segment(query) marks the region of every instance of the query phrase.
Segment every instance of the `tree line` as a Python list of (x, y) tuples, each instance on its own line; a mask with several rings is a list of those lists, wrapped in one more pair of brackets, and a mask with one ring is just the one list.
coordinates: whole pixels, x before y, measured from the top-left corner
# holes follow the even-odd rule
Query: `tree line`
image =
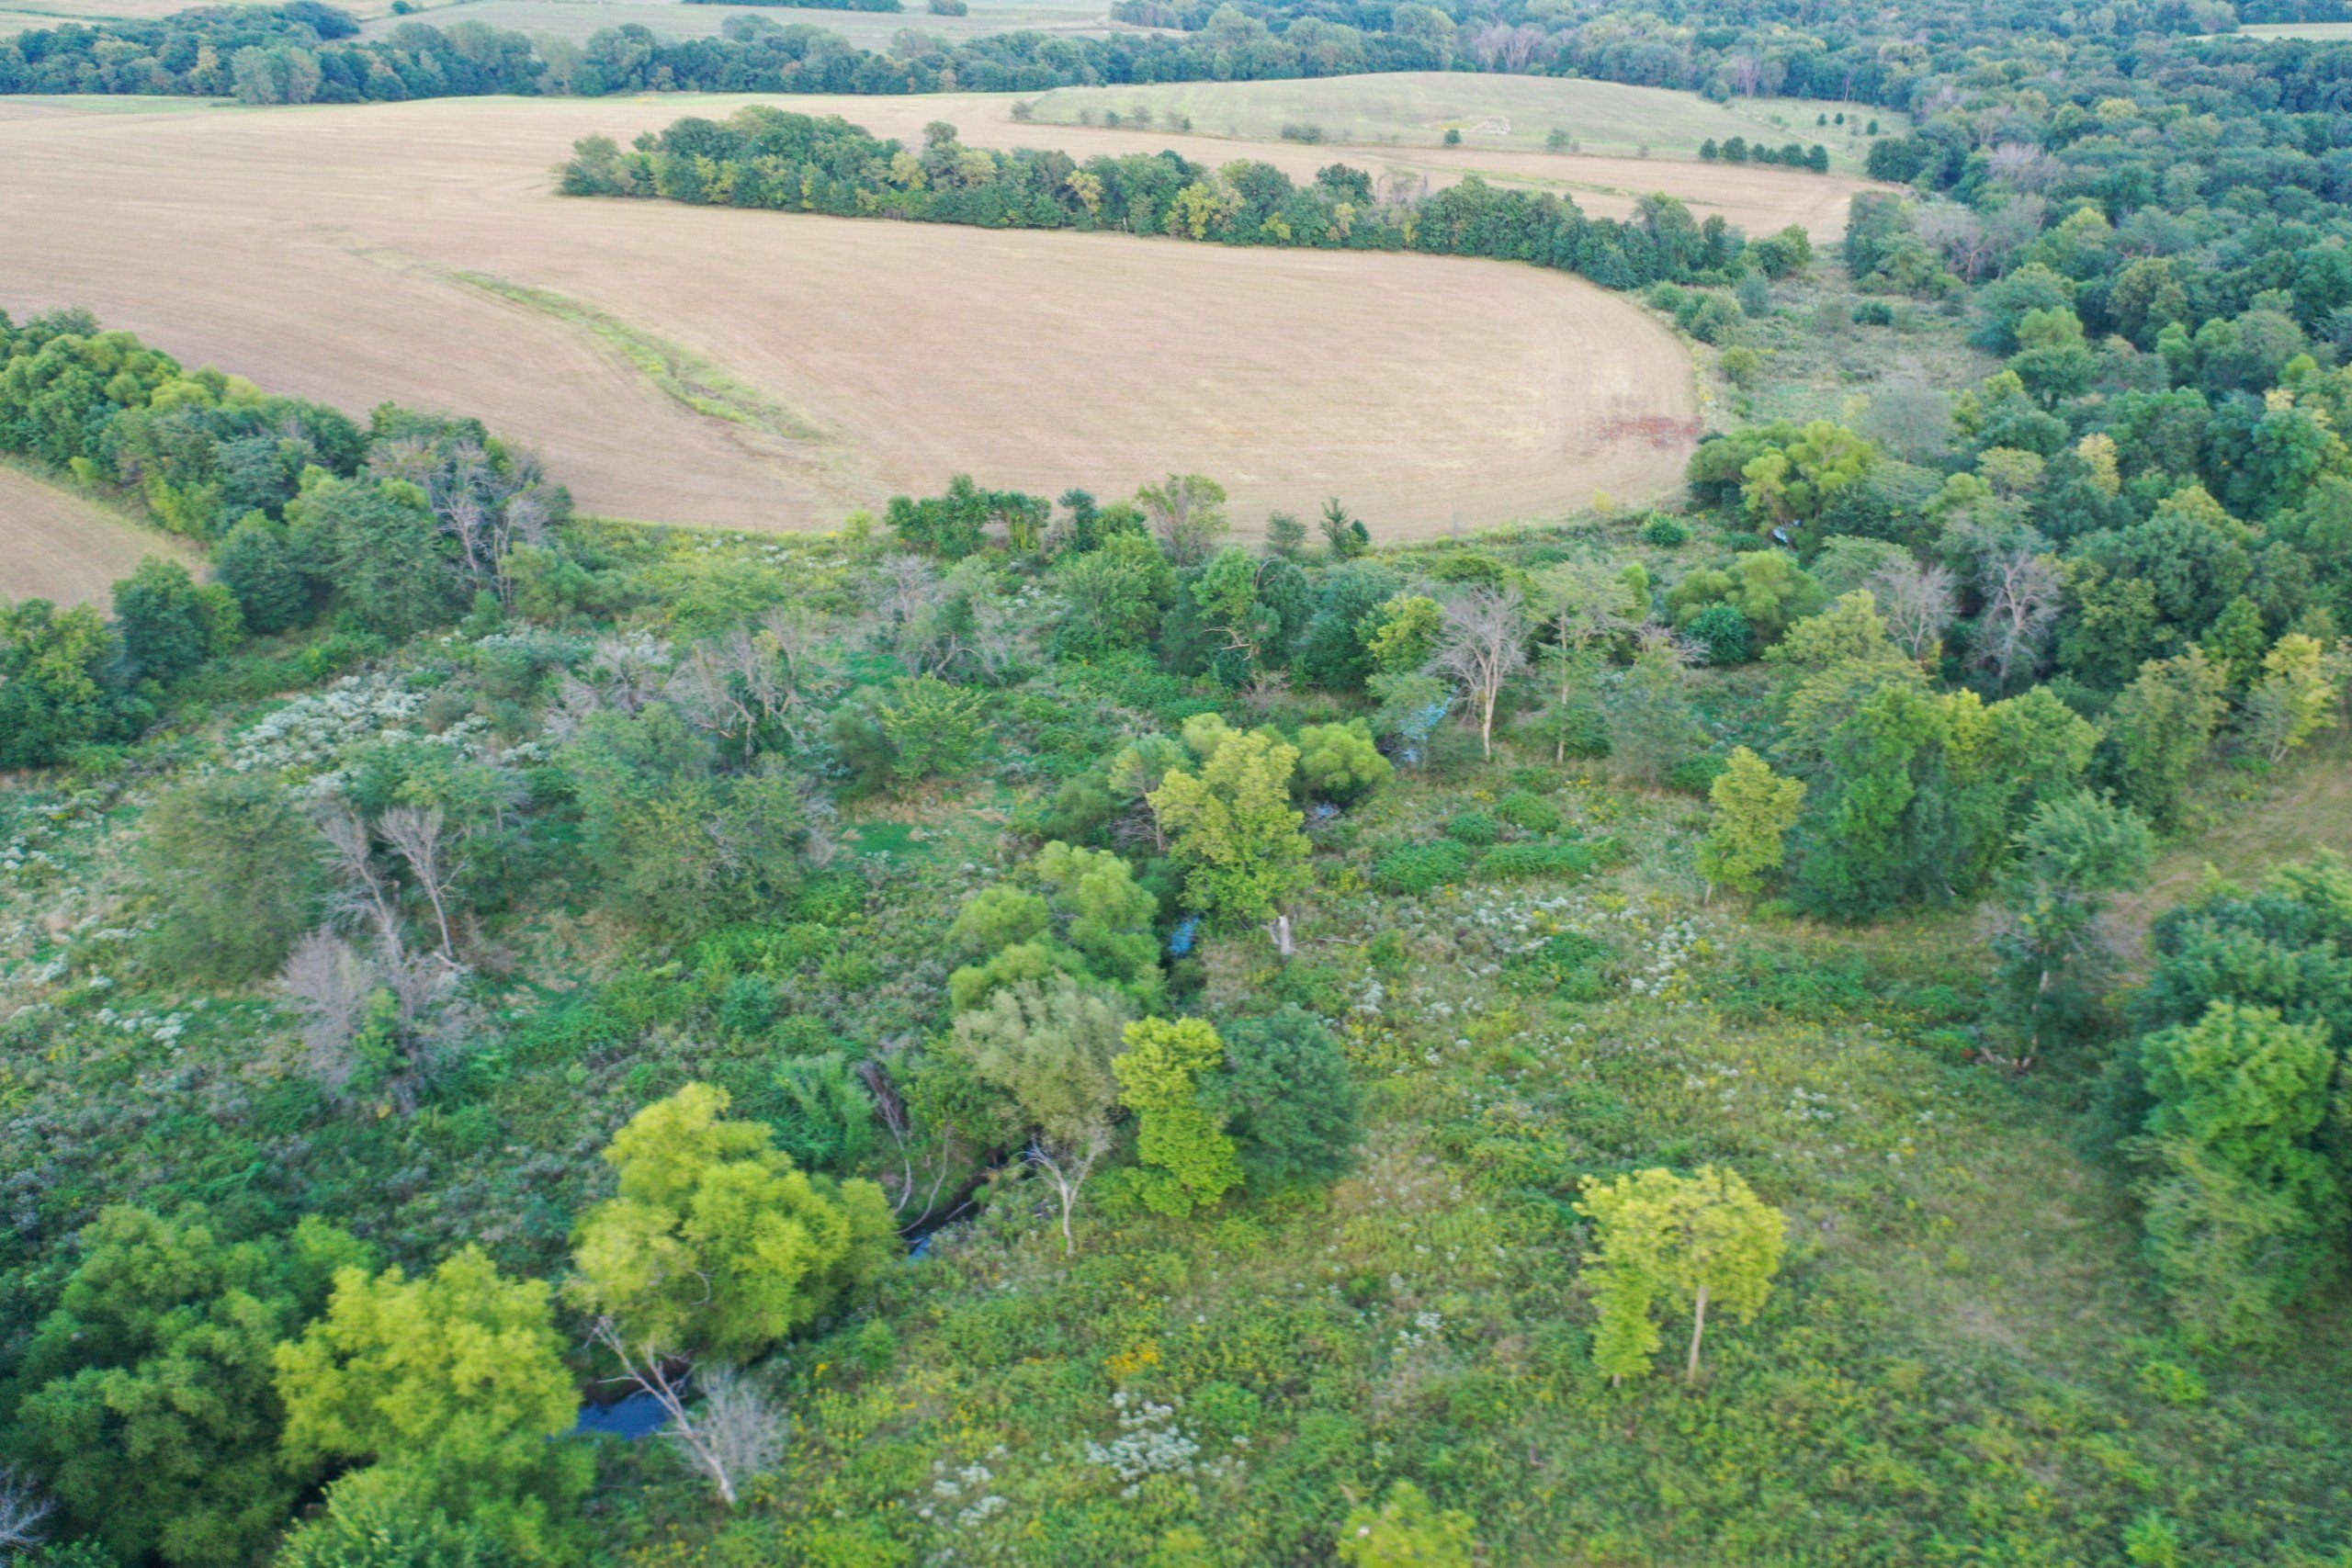
[(181, 564), (153, 556), (115, 588), (111, 622), (92, 606), (62, 608), (36, 598), (0, 610), (0, 769), (52, 765), (84, 747), (128, 741), (156, 716), (164, 689), (255, 637), (272, 637), (329, 618), (351, 639), (340, 657), (354, 658), (480, 607), (487, 614), (559, 587), (568, 567), (557, 536), (571, 510), (568, 492), (478, 423), (381, 405), (364, 427), (333, 408), (272, 394), (209, 367), (191, 372), (127, 333), (104, 331), (85, 312), (66, 310), (16, 324), (0, 311), (0, 451), (109, 491), (162, 526), (209, 547), (212, 581), (199, 585)]
[(1249, 80), (1439, 68), (1440, 57), (1415, 39), (1301, 18), (1277, 29), (1235, 11), (1221, 28), (1188, 37), (1125, 33), (1101, 38), (1017, 31), (954, 43), (908, 30), (885, 51), (862, 49), (811, 23), (780, 26), (763, 16), (731, 17), (715, 38), (665, 38), (637, 23), (599, 29), (582, 45), (461, 20), (446, 28), (406, 20), (379, 38), (362, 39), (354, 17), (318, 0), (277, 6), (197, 8), (151, 21), (62, 24), (0, 39), (0, 93), (160, 94), (236, 97), (248, 103), (356, 103), (502, 93), (599, 96), (655, 90), (888, 95), (948, 91), (1043, 91), (1060, 86), (1205, 80)]
[(1213, 169), (1171, 152), (1078, 160), (1057, 152), (966, 148), (944, 122), (929, 125), (920, 150), (880, 139), (835, 117), (821, 118), (752, 105), (721, 122), (688, 117), (625, 152), (606, 137), (583, 138), (560, 174), (564, 193), (1001, 227), (1113, 231), (1237, 244), (1424, 252), (1523, 261), (1585, 276), (1610, 288), (1634, 288), (1663, 280), (1722, 281), (1744, 265), (1750, 246), (1718, 216), (1701, 222), (1675, 197), (1646, 196), (1632, 220), (1587, 219), (1566, 197), (1494, 187), (1474, 175), (1437, 192), (1376, 181), (1363, 171), (1335, 163), (1301, 186), (1272, 165), (1241, 159)]

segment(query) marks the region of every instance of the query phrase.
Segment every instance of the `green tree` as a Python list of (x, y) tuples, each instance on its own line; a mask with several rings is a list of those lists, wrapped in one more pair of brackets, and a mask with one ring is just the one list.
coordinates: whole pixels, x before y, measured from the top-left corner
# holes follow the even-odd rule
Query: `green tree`
[(1201, 1077), (1224, 1066), (1226, 1046), (1216, 1029), (1203, 1019), (1145, 1019), (1125, 1026), (1125, 1050), (1111, 1063), (1120, 1086), (1122, 1102), (1139, 1113), (1138, 1156), (1150, 1169), (1137, 1189), (1145, 1203), (1158, 1213), (1180, 1217), (1216, 1201), (1245, 1179), (1236, 1145), (1226, 1130), (1225, 1117), (1203, 1091)]
[(2278, 1338), (2278, 1314), (2303, 1298), (2334, 1262), (2331, 1243), (2343, 1227), (2344, 1200), (2339, 1180), (2312, 1143), (2327, 1114), (2336, 1063), (2325, 1022), (2290, 1023), (2275, 1010), (2215, 1001), (2196, 1022), (2157, 1032), (2140, 1043), (2141, 1065), (2153, 1106), (2144, 1122), (2159, 1165), (2148, 1199), (2149, 1248), (2177, 1314), (2195, 1335), (2223, 1345), (2261, 1344)]
[(2246, 742), (2274, 765), (2319, 732), (2338, 723), (2337, 708), (2345, 680), (2343, 657), (2330, 654), (2317, 638), (2298, 632), (2281, 637), (2262, 660), (2260, 679), (2254, 682), (2245, 703), (2245, 729)]
[(1015, 1127), (1029, 1139), (1028, 1161), (1053, 1183), (1059, 1198), (1066, 1256), (1075, 1250), (1070, 1219), (1085, 1183), (1110, 1146), (1120, 1095), (1115, 1064), (1125, 1047), (1124, 1032), (1131, 1013), (1124, 998), (1061, 975), (1044, 984), (1026, 982), (995, 992), (982, 1006), (956, 1019), (953, 1047), (978, 1080), (1010, 1101)]
[(1605, 705), (1610, 758), (1621, 771), (1648, 784), (1661, 784), (1675, 766), (1706, 745), (1688, 694), (1688, 674), (1679, 649), (1662, 641), (1642, 650), (1611, 687)]
[(271, 1568), (523, 1568), (527, 1560), (516, 1554), (496, 1535), (469, 1521), (453, 1520), (447, 1512), (417, 1495), (410, 1479), (398, 1472), (373, 1467), (348, 1474), (327, 1489), (324, 1515), (293, 1529), (271, 1563)]
[(195, 777), (161, 795), (148, 814), (142, 855), (149, 886), (163, 910), (147, 943), (158, 961), (170, 974), (193, 979), (243, 980), (275, 971), (313, 919), (323, 890), (320, 834), (274, 774), (222, 773)]
[(2172, 825), (2193, 773), (2209, 752), (2212, 736), (2226, 709), (2224, 672), (2194, 647), (2182, 656), (2143, 663), (2138, 677), (2118, 695), (2109, 713), (2108, 735), (2111, 773), (2122, 798), (2158, 825)]
[(1202, 565), (1230, 525), (1226, 511), (1227, 492), (1221, 485), (1204, 476), (1170, 474), (1164, 482), (1142, 486), (1136, 494), (1136, 505), (1142, 511), (1168, 559), (1180, 570)]
[(2199, 895), (2158, 917), (2153, 931), (2150, 973), (2134, 998), (2134, 1014), (2143, 1029), (2154, 1031), (2195, 1022), (2217, 1001), (2276, 1008), (2290, 1023), (2327, 1022), (2352, 1016), (2352, 870), (2335, 853), (2324, 852), (2312, 860), (2273, 867), (2258, 888), (2249, 891), (2213, 880)]
[(1023, 874), (1045, 889), (1042, 895), (1011, 884), (992, 885), (968, 900), (949, 931), (949, 940), (970, 962), (950, 975), (950, 996), (958, 1012), (977, 1007), (1001, 986), (1062, 974), (1106, 982), (1146, 1009), (1157, 1004), (1164, 987), (1154, 925), (1159, 908), (1153, 893), (1135, 884), (1131, 868), (1118, 854), (1052, 841), (1023, 867)]
[(1476, 1549), (1475, 1519), (1461, 1511), (1437, 1508), (1412, 1482), (1400, 1480), (1390, 1485), (1385, 1499), (1376, 1506), (1368, 1502), (1355, 1506), (1343, 1523), (1337, 1544), (1338, 1558), (1349, 1568), (1472, 1568)]
[(1064, 657), (1091, 660), (1146, 642), (1176, 592), (1176, 577), (1165, 555), (1150, 538), (1137, 534), (1115, 534), (1105, 539), (1098, 548), (1067, 558), (1055, 570), (1054, 580), (1063, 595), (1069, 613), (1057, 632), (1056, 645)]
[(1219, 1031), (1225, 1042), (1225, 1068), (1207, 1091), (1233, 1139), (1246, 1180), (1258, 1190), (1332, 1179), (1348, 1169), (1359, 1134), (1362, 1100), (1339, 1040), (1313, 1014), (1287, 1006), (1273, 1014), (1232, 1021)]
[(1418, 671), (1426, 665), (1444, 636), (1444, 608), (1433, 598), (1420, 593), (1397, 593), (1366, 616), (1358, 628), (1365, 649), (1378, 671), (1390, 672)]
[(87, 604), (61, 610), (47, 600), (34, 599), (9, 605), (0, 603), (0, 771), (47, 766), (61, 761), (80, 747), (128, 739), (149, 716), (146, 707), (118, 690), (107, 673), (114, 649), (102, 616)]
[(1870, 441), (1830, 421), (1814, 421), (1792, 434), (1793, 437), (1754, 457), (1741, 470), (1741, 497), (1750, 517), (1760, 524), (1785, 525), (1809, 523), (1842, 491), (1860, 480), (1877, 461), (1878, 450)]
[(1380, 753), (1367, 722), (1360, 717), (1336, 723), (1303, 726), (1298, 735), (1298, 779), (1311, 796), (1342, 806), (1359, 801), (1393, 778), (1393, 765)]
[[(1290, 802), (1290, 782), (1299, 750), (1264, 732), (1237, 730), (1203, 728), (1199, 771), (1173, 770), (1148, 798), (1164, 829), (1173, 835), (1175, 853), (1187, 866), (1186, 892), (1197, 906), (1223, 920), (1238, 924), (1271, 920), (1286, 927), (1282, 906), (1308, 883), (1311, 847), (1302, 829), (1304, 817)], [(1193, 741), (1193, 728), (1188, 725), (1186, 740)]]
[(610, 710), (592, 715), (560, 756), (579, 804), (588, 863), (604, 878), (614, 902), (628, 914), (657, 929), (685, 933), (751, 916), (795, 891), (803, 876), (798, 850), (807, 834), (797, 793), (788, 773), (766, 770), (727, 775), (718, 773), (710, 745), (665, 704), (651, 704), (634, 716)]
[(1238, 547), (1229, 546), (1216, 552), (1193, 581), (1191, 590), (1203, 623), (1218, 643), (1213, 666), (1228, 685), (1239, 685), (1259, 669), (1268, 649), (1278, 640), (1281, 629), (1280, 617), (1260, 599), (1261, 565), (1271, 565)]
[(335, 1269), (366, 1261), (363, 1247), (319, 1219), (306, 1219), (290, 1238), (232, 1242), (218, 1236), (201, 1211), (185, 1211), (169, 1221), (137, 1207), (112, 1206), (81, 1232), (81, 1256), (53, 1310), (33, 1334), (19, 1370), (13, 1446), (40, 1467), (74, 1525), (127, 1562), (153, 1557), (180, 1568), (225, 1568), (246, 1562), (290, 1513), (311, 1473), (279, 1459), (282, 1410), (273, 1384), (273, 1349), (324, 1304)]
[(1596, 1362), (1615, 1380), (1646, 1374), (1662, 1340), (1654, 1315), (1660, 1306), (1690, 1311), (1693, 1320), (1684, 1381), (1696, 1382), (1708, 1307), (1718, 1303), (1744, 1323), (1751, 1320), (1768, 1296), (1786, 1243), (1786, 1220), (1780, 1211), (1761, 1201), (1737, 1173), (1708, 1165), (1687, 1178), (1656, 1168), (1607, 1179), (1586, 1177), (1577, 1211), (1594, 1224), (1594, 1248), (1584, 1260), (1594, 1275), (1600, 1318), (1594, 1339)]
[(2145, 822), (2135, 812), (2104, 796), (2080, 793), (2041, 802), (2018, 840), (2018, 857), (2004, 898), (2011, 925), (1994, 943), (2000, 964), (1996, 983), (2003, 1011), (2024, 1042), (2016, 1065), (2031, 1066), (2053, 1035), (2062, 1035), (2083, 1010), (2094, 974), (2086, 970), (2108, 896), (2143, 884), (2152, 863), (2153, 841)]
[(456, 619), (467, 605), (457, 570), (440, 547), (437, 525), (424, 490), (403, 479), (337, 479), (315, 468), (305, 475), (301, 496), (287, 504), (286, 514), (296, 547), (317, 560), (320, 574), (335, 587), (336, 604), (368, 630), (396, 639)]
[(469, 1247), (413, 1280), (397, 1267), (372, 1277), (357, 1267), (339, 1269), (325, 1315), (276, 1351), (277, 1387), (287, 1412), (285, 1452), (298, 1467), (339, 1461), (381, 1467), (414, 1505), (475, 1526), (530, 1562), (560, 1562), (569, 1558), (576, 1527), (571, 1513), (593, 1480), (594, 1458), (584, 1448), (550, 1441), (574, 1426), (580, 1399), (552, 1320), (550, 1287), (539, 1280), (508, 1279), (476, 1247)]
[(130, 577), (113, 584), (112, 600), (117, 629), (127, 654), (142, 678), (168, 682), (187, 673), (207, 660), (230, 650), (243, 637), (242, 610), (230, 590), (216, 584), (199, 587), (180, 562), (150, 556), (142, 559)]
[(730, 1361), (751, 1357), (826, 1313), (848, 1292), (870, 1279), (895, 1249), (895, 1222), (879, 1187), (862, 1179), (835, 1183), (797, 1169), (762, 1122), (726, 1119), (729, 1095), (710, 1084), (691, 1083), (639, 1111), (603, 1152), (618, 1177), (618, 1194), (584, 1214), (574, 1234), (575, 1279), (567, 1293), (582, 1309), (618, 1322), (631, 1341), (665, 1352), (706, 1353)]
[(1325, 537), (1332, 558), (1338, 560), (1349, 560), (1363, 555), (1370, 549), (1371, 540), (1368, 529), (1363, 522), (1350, 513), (1338, 497), (1331, 497), (1323, 505), (1317, 524)]
[(285, 526), (255, 510), (243, 517), (211, 553), (213, 578), (235, 598), (246, 630), (265, 636), (282, 632), (308, 619), (312, 610), (313, 586)]
[(1711, 785), (1710, 797), (1715, 811), (1714, 821), (1698, 853), (1698, 868), (1712, 890), (1717, 884), (1751, 896), (1761, 889), (1765, 876), (1780, 868), (1785, 859), (1784, 836), (1797, 819), (1806, 788), (1804, 781), (1776, 775), (1759, 755), (1744, 746), (1734, 749), (1726, 766)]
[(864, 688), (834, 710), (827, 721), (826, 736), (851, 766), (862, 789), (905, 788), (933, 778), (959, 781), (977, 768), (989, 736), (986, 694), (926, 675), (894, 678), (887, 688)]

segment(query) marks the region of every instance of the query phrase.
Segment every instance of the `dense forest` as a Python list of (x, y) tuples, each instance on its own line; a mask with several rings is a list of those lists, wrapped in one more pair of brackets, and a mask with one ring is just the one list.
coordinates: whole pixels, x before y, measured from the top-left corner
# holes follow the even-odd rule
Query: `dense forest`
[(948, 124), (932, 123), (919, 153), (845, 123), (752, 105), (722, 123), (687, 118), (624, 153), (608, 137), (583, 138), (561, 173), (560, 189), (573, 196), (660, 197), (692, 203), (1005, 227), (1121, 231), (1238, 244), (1419, 252), (1517, 260), (1584, 275), (1611, 288), (1633, 288), (1662, 281), (1723, 283), (1749, 267), (1778, 277), (1811, 260), (1810, 239), (1797, 227), (1752, 245), (1737, 241), (1720, 216), (1698, 222), (1680, 201), (1664, 195), (1643, 197), (1636, 220), (1587, 220), (1566, 197), (1491, 186), (1477, 177), (1427, 194), (1419, 180), (1378, 191), (1370, 173), (1334, 163), (1302, 187), (1273, 165), (1243, 159), (1213, 169), (1171, 152), (1077, 160), (1057, 152), (967, 149)]

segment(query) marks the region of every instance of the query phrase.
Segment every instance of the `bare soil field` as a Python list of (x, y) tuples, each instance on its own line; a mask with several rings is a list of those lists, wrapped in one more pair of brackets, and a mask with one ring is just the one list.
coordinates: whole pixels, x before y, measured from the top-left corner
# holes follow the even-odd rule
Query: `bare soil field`
[[(384, 399), (468, 412), (539, 449), (591, 513), (775, 530), (823, 527), (896, 491), (935, 490), (956, 470), (1048, 494), (1073, 483), (1113, 495), (1171, 469), (1210, 472), (1229, 485), (1241, 524), (1340, 493), (1389, 537), (1560, 514), (1602, 491), (1635, 502), (1672, 488), (1697, 433), (1696, 387), (1685, 349), (1631, 300), (1565, 276), (1508, 264), (1419, 256), (1259, 251), (1111, 235), (1012, 232), (554, 197), (548, 167), (579, 135), (631, 136), (695, 108), (723, 115), (745, 99), (668, 97), (630, 101), (488, 99), (254, 110), (175, 106), (142, 114), (77, 114), (71, 106), (13, 99), (0, 116), (0, 299), (16, 314), (78, 303), (180, 356), (360, 412)], [(890, 134), (953, 111), (940, 99), (850, 104)], [(681, 381), (741, 389), (739, 418), (696, 412)], [(889, 102), (912, 126), (862, 112)]]
[(63, 605), (107, 599), (112, 583), (130, 575), (142, 557), (161, 554), (192, 560), (194, 553), (177, 538), (136, 525), (79, 497), (5, 465), (0, 465), (0, 599), (44, 598)]

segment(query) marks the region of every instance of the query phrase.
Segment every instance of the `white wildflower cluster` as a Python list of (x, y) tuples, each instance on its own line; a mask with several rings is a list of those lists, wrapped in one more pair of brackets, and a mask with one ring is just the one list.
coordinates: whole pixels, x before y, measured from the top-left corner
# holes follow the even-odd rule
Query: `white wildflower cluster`
[(113, 796), (107, 790), (85, 790), (73, 794), (62, 801), (29, 813), (11, 838), (0, 844), (0, 874), (17, 875), (30, 881), (47, 873), (64, 869), (52, 853), (68, 833), (98, 826)]
[(1122, 1495), (1135, 1496), (1145, 1480), (1155, 1473), (1193, 1477), (1202, 1445), (1179, 1424), (1176, 1403), (1164, 1404), (1135, 1399), (1122, 1389), (1112, 1396), (1120, 1434), (1106, 1445), (1088, 1440), (1084, 1451), (1089, 1463), (1112, 1470), (1125, 1484)]
[(322, 692), (297, 697), (235, 738), (227, 765), (239, 773), (262, 769), (326, 769), (334, 767), (347, 748), (365, 740), (403, 733), (424, 702), (424, 694), (405, 690), (392, 674), (379, 673), (341, 678)]
[[(1442, 1314), (1434, 1311), (1422, 1311), (1415, 1314), (1410, 1326), (1400, 1326), (1396, 1332), (1396, 1349), (1401, 1354), (1440, 1340), (1444, 1322)], [(1425, 1247), (1416, 1250), (1428, 1251)]]
[[(182, 1012), (157, 1014), (141, 1012), (119, 1013), (110, 1008), (99, 1010), (95, 1016), (97, 1021), (127, 1034), (145, 1036), (157, 1043), (168, 1046), (176, 1044), (189, 1021), (189, 1014)], [(100, 976), (90, 983), (92, 989), (105, 988), (112, 983)]]
[[(1810, 1091), (1800, 1086), (1791, 1089), (1789, 1114), (1796, 1120), (1826, 1122), (1836, 1121), (1839, 1111), (1828, 1094)], [(1860, 1109), (1849, 1105), (1848, 1109)]]
[(1687, 919), (1667, 920), (1651, 934), (1646, 961), (1628, 980), (1628, 988), (1635, 995), (1662, 995), (1675, 982), (1682, 978), (1699, 941), (1694, 924)]
[[(995, 1474), (985, 1463), (976, 1462), (950, 1471), (944, 1461), (933, 1463), (935, 1479), (931, 1488), (932, 1501), (919, 1505), (914, 1511), (918, 1517), (936, 1522), (944, 1514), (958, 1527), (969, 1529), (1005, 1511), (1009, 1505), (1007, 1499), (990, 1490)], [(1004, 1450), (1000, 1448), (994, 1452), (1001, 1457)]]

